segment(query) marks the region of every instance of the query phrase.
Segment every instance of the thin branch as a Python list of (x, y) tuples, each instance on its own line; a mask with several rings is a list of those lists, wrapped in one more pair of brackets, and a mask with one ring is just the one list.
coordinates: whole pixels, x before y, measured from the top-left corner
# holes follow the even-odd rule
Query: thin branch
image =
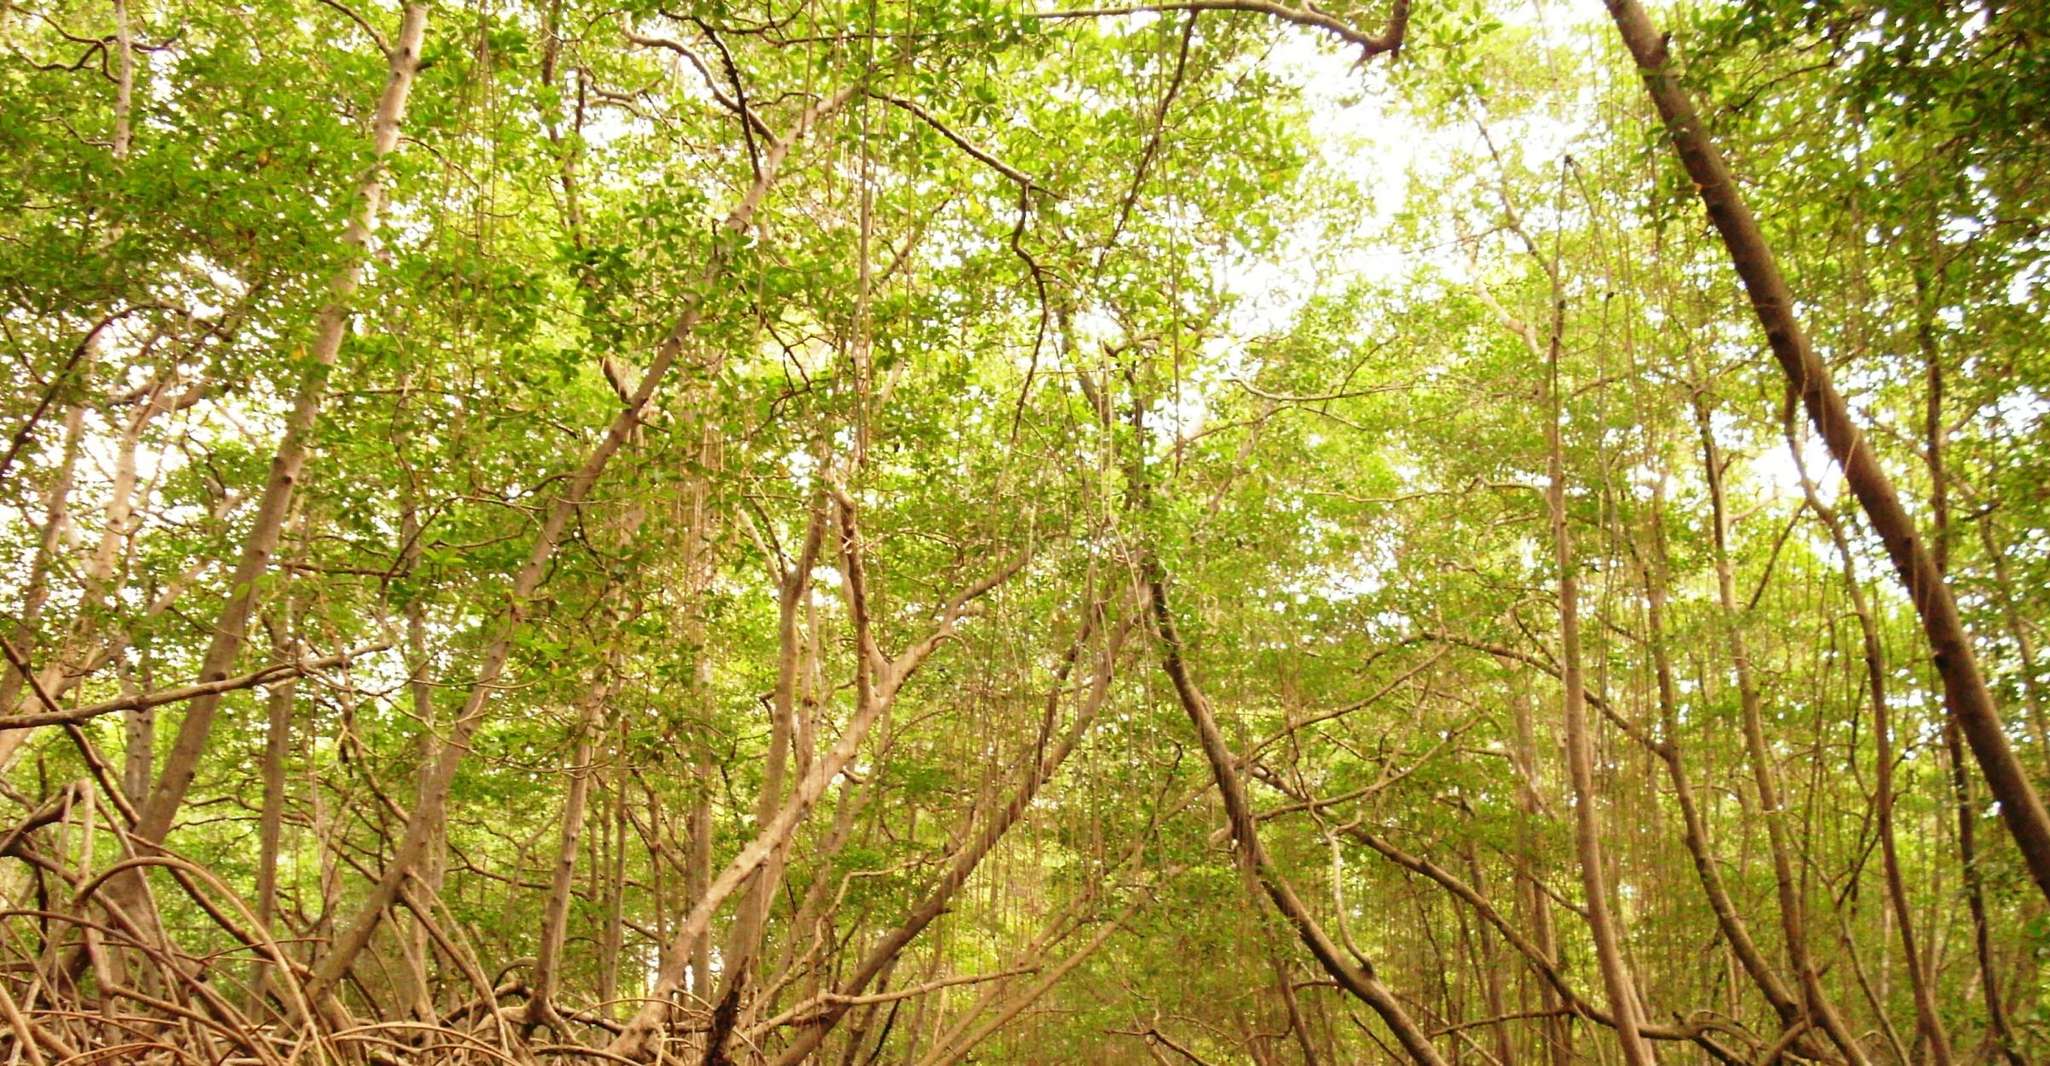
[[(71, 710), (0, 718), (0, 731), (84, 722), (110, 713), (142, 709), (250, 688), (304, 675), (319, 670), (346, 665), (356, 658), (391, 648), (388, 641), (316, 659), (274, 664), (244, 675), (124, 697)], [(6, 655), (16, 669), (29, 677), (29, 667), (9, 644)]]
[(761, 1025), (760, 1029), (767, 1030), (803, 1021), (807, 1015), (830, 1006), (861, 1006), (883, 1004), (921, 996), (949, 987), (1000, 980), (1037, 972), (1039, 967), (1029, 966), (989, 973), (964, 975), (941, 979), (888, 992), (854, 995), (830, 992), (819, 994), (783, 1012)]
[(866, 95), (904, 110), (940, 133), (971, 157), (994, 170), (1009, 180), (1029, 190), (1046, 191), (1030, 177), (981, 148), (943, 122), (916, 102), (873, 90), (867, 90)]
[[(628, 41), (639, 46), (665, 49), (684, 57), (701, 75), (708, 91), (718, 104), (740, 116), (753, 137), (758, 137), (767, 143), (773, 151), (781, 142), (774, 132), (744, 101), (736, 100), (721, 89), (718, 79), (699, 55), (683, 42), (669, 38), (637, 34), (622, 17), (621, 30)], [(630, 99), (594, 89), (601, 98), (623, 103), (631, 103)], [(752, 156), (754, 147), (751, 141), (750, 146)]]
[(1299, 8), (1268, 0), (1179, 0), (1175, 2), (1152, 3), (1128, 6), (1031, 13), (1030, 17), (1048, 20), (1064, 20), (1121, 16), (1144, 13), (1220, 11), (1262, 14), (1298, 25), (1325, 31), (1362, 50), (1362, 60), (1384, 53), (1398, 53), (1402, 45), (1409, 14), (1409, 0), (1394, 0), (1387, 26), (1379, 35), (1366, 33), (1335, 17), (1309, 7)]
[[(744, 117), (752, 115), (743, 84), (736, 64), (730, 51), (710, 25), (700, 18), (693, 17), (692, 21), (700, 28), (718, 51), (722, 60), (725, 72), (732, 87), (737, 111)], [(749, 155), (752, 176), (758, 181), (761, 174), (761, 157), (754, 135), (754, 123), (742, 121), (743, 138)]]
[(384, 55), (389, 56), (391, 52), (391, 47), (386, 37), (357, 12), (339, 0), (319, 0), (320, 3), (343, 15), (367, 34)]

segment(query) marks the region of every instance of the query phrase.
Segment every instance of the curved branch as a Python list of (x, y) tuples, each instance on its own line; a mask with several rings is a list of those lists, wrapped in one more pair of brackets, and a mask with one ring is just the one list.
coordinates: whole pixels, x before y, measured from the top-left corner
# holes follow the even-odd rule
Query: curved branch
[(1398, 54), (1405, 35), (1409, 12), (1409, 0), (1395, 0), (1386, 26), (1379, 35), (1362, 32), (1343, 20), (1308, 7), (1299, 8), (1268, 0), (1176, 0), (1172, 2), (1141, 4), (1124, 7), (1096, 8), (1034, 13), (1030, 17), (1049, 20), (1066, 20), (1150, 13), (1219, 11), (1261, 14), (1305, 27), (1322, 30), (1360, 48), (1362, 61), (1383, 53)]
[(873, 90), (866, 90), (865, 95), (903, 110), (938, 132), (974, 159), (997, 172), (1007, 179), (1029, 190), (1046, 191), (1027, 175), (997, 158), (954, 130), (916, 102)]

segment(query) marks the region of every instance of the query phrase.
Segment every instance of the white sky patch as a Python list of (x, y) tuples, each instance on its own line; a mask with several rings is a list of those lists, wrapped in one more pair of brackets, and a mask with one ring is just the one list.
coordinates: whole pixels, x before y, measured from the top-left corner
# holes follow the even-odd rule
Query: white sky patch
[[(1357, 217), (1353, 236), (1391, 231), (1408, 196), (1409, 177), (1430, 137), (1393, 103), (1393, 90), (1375, 84), (1362, 74), (1350, 55), (1330, 52), (1311, 34), (1287, 34), (1268, 55), (1270, 70), (1298, 87), (1303, 97), (1316, 158), (1307, 176), (1311, 181), (1338, 178), (1357, 184), (1367, 210)], [(1289, 327), (1310, 297), (1337, 281), (1365, 280), (1377, 284), (1392, 283), (1414, 268), (1413, 257), (1391, 242), (1352, 243), (1336, 258), (1319, 219), (1283, 235), (1279, 255), (1234, 265), (1220, 275), (1236, 303), (1230, 326), (1241, 337), (1277, 333)]]
[(1840, 490), (1842, 480), (1824, 442), (1813, 434), (1803, 434), (1798, 438), (1800, 445), (1800, 461), (1797, 465), (1793, 450), (1783, 444), (1779, 447), (1765, 449), (1749, 461), (1750, 470), (1773, 497), (1802, 502), (1804, 496), (1800, 469), (1805, 466), (1808, 478), (1814, 483), (1818, 498), (1826, 505), (1834, 505)]

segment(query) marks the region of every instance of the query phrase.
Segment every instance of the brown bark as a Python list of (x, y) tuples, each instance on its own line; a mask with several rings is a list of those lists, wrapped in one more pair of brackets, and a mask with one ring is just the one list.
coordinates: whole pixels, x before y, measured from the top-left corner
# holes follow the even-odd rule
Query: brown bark
[[(1993, 953), (1976, 842), (1976, 816), (1972, 808), (1970, 783), (1965, 773), (1955, 716), (1946, 724), (1945, 737), (1958, 829), (1958, 842), (1969, 915), (1972, 922), (1975, 957), (1989, 1018), (1989, 1037), (2012, 1066), (2025, 1066), (2006, 1015)], [(1948, 480), (1945, 467), (1944, 378), (1940, 352), (1935, 338), (1934, 313), (1926, 280), (1919, 270), (1916, 274), (1917, 337), (1924, 359), (1927, 385), (1925, 415), (1925, 460), (1930, 477), (1932, 555), (1938, 574), (1947, 575), (1949, 565), (1950, 515)]]
[[(1679, 743), (1679, 719), (1673, 672), (1664, 634), (1666, 599), (1665, 553), (1662, 531), (1654, 528), (1653, 565), (1646, 569), (1649, 639), (1664, 736), (1655, 751), (1666, 768), (1683, 821), (1683, 841), (1716, 921), (1735, 959), (1786, 1027), (1802, 1016), (1802, 1009), (1756, 944), (1730, 896), (1719, 869)], [(1654, 516), (1663, 504), (1663, 484), (1656, 494)]]
[[(1478, 949), (1474, 962), (1481, 972), (1485, 1001), (1490, 1017), (1496, 1019), (1489, 1027), (1493, 1040), (1493, 1054), (1498, 1066), (1515, 1066), (1517, 1057), (1512, 1036), (1506, 1017), (1509, 1013), (1499, 949), (1492, 929), (1482, 924), (1477, 933)], [(1478, 849), (1470, 840), (1467, 844), (1467, 866), (1477, 892), (1486, 892)], [(1462, 930), (1465, 924), (1462, 915)]]
[[(47, 493), (41, 532), (37, 540), (19, 610), (12, 627), (11, 643), (23, 656), (31, 655), (36, 647), (36, 626), (49, 597), (49, 574), (57, 560), (69, 521), (69, 506), (83, 434), (85, 408), (75, 403), (66, 410), (65, 434), (59, 466)], [(29, 675), (16, 669), (0, 673), (0, 713), (14, 710)], [(0, 734), (0, 768), (9, 767), (25, 736), (19, 734)]]
[[(351, 262), (331, 281), (331, 300), (321, 311), (310, 356), (263, 490), (257, 513), (230, 580), (229, 597), (217, 619), (199, 671), (202, 683), (226, 678), (242, 645), (247, 623), (283, 528), (309, 448), (310, 437), (351, 319), (350, 302), (361, 284), (371, 236), (378, 225), (384, 194), (382, 162), (397, 146), (402, 118), (418, 66), (426, 19), (424, 4), (405, 7), (400, 34), (388, 56), (389, 75), (371, 126), (373, 169), (357, 191), (358, 206), (342, 237), (352, 249)], [(208, 742), (220, 699), (216, 692), (191, 700), (149, 799), (140, 809), (136, 837), (151, 843), (162, 842), (183, 803)]]
[[(1543, 807), (1538, 788), (1536, 749), (1530, 702), (1521, 690), (1511, 697), (1515, 734), (1514, 758), (1518, 767), (1517, 806), (1524, 817), (1534, 823)], [(1529, 914), (1534, 949), (1548, 960), (1556, 958), (1557, 947), (1549, 900), (1539, 885), (1541, 869), (1536, 858), (1526, 852), (1516, 863), (1516, 882), (1518, 895)], [(1546, 1058), (1553, 1066), (1567, 1066), (1573, 1058), (1572, 1027), (1559, 1010), (1558, 990), (1549, 983), (1539, 983), (1539, 1000), (1544, 1016), (1540, 1031)]]
[(1713, 433), (1709, 408), (1697, 393), (1694, 406), (1711, 506), (1711, 545), (1726, 646), (1736, 679), (1746, 753), (1769, 845), (1785, 949), (1801, 988), (1806, 1018), (1820, 1026), (1850, 1061), (1861, 1066), (1866, 1059), (1823, 987), (1806, 939), (1806, 904), (1793, 866), (1792, 847), (1776, 770), (1764, 733), (1762, 706), (1744, 636), (1728, 545), (1728, 517), (1723, 485), (1723, 459)]
[(1165, 577), (1157, 560), (1149, 557), (1142, 564), (1162, 654), (1163, 667), (1175, 689), (1178, 699), (1196, 730), (1222, 796), (1236, 853), (1321, 966), (1343, 989), (1370, 1007), (1384, 1022), (1408, 1055), (1422, 1066), (1445, 1066), (1445, 1061), (1394, 995), (1362, 959), (1358, 964), (1348, 962), (1271, 860), (1259, 838), (1257, 822), (1233, 755), (1208, 703), (1189, 674), (1182, 658), (1182, 646), (1166, 596)]
[[(68, 520), (68, 503), (83, 430), (84, 405), (74, 403), (66, 409), (64, 446), (58, 474), (51, 489), (41, 538), (38, 543), (14, 636), (15, 647), (25, 656), (34, 651), (33, 628), (48, 595), (47, 576)], [(122, 168), (131, 153), (134, 74), (134, 40), (127, 0), (114, 0), (116, 64), (116, 93), (110, 154), (117, 169)], [(105, 601), (104, 574), (108, 569), (99, 564), (117, 530), (124, 529), (134, 469), (135, 438), (156, 403), (152, 395), (151, 406), (130, 425), (124, 449), (117, 454), (117, 472), (108, 506), (109, 521), (88, 577), (89, 603)], [(4, 460), (0, 460), (0, 475), (4, 475), (50, 402), (73, 373), (85, 374), (98, 359), (106, 330), (114, 319), (109, 315), (90, 330), (74, 352), (70, 363), (53, 381), (43, 403), (20, 430)], [(26, 675), (12, 670), (0, 675), (0, 715), (14, 711)], [(0, 735), (0, 773), (9, 768), (27, 736), (15, 733)], [(55, 695), (55, 676), (47, 676), (42, 684)], [(119, 232), (118, 228), (106, 236), (110, 243)]]
[[(291, 713), (296, 693), (296, 681), (289, 679), (269, 689), (266, 701), (266, 733), (262, 766), (263, 804), (259, 820), (259, 850), (256, 875), (256, 919), (262, 929), (272, 936), (278, 916), (277, 905), (278, 872), (286, 799), (286, 760), (290, 742)], [(269, 976), (267, 969), (260, 962), (252, 984), (251, 1001), (262, 1003)], [(271, 646), (278, 651), (287, 650), (281, 634), (274, 628)]]
[(1560, 425), (1559, 360), (1561, 353), (1564, 303), (1554, 277), (1554, 319), (1548, 347), (1547, 394), (1551, 405), (1547, 428), (1549, 478), (1546, 494), (1557, 575), (1562, 703), (1569, 779), (1574, 799), (1575, 838), (1589, 926), (1622, 1053), (1629, 1066), (1652, 1066), (1656, 1057), (1641, 1035), (1636, 988), (1622, 956), (1620, 922), (1610, 908), (1593, 769), (1593, 743), (1588, 725), (1580, 649), (1577, 570), (1566, 515), (1565, 479)]
[[(433, 690), (427, 632), (428, 625), (426, 597), (414, 596), (404, 610), (404, 659), (407, 669), (407, 693), (417, 729), (413, 800), (416, 807), (427, 799), (440, 725)], [(398, 933), (410, 965), (409, 987), (403, 990), (416, 1017), (429, 1022), (437, 1017), (434, 995), (435, 957), (427, 922), (408, 914), (409, 927)], [(411, 444), (414, 427), (408, 423), (395, 448), (406, 476), (400, 485), (399, 558), (403, 571), (414, 573), (424, 556), (423, 527), (420, 515), (419, 482), (405, 456)], [(431, 835), (419, 864), (423, 893), (438, 896), (443, 887), (446, 863), (443, 833)], [(410, 398), (415, 381), (409, 371), (401, 387), (403, 398)]]
[(1089, 940), (1041, 976), (1028, 988), (999, 1007), (994, 1015), (964, 1034), (950, 1040), (945, 1039), (918, 1061), (918, 1066), (950, 1066), (972, 1052), (975, 1047), (1015, 1019), (1040, 999), (1069, 973), (1093, 955), (1143, 907), (1147, 897), (1142, 893), (1135, 896), (1120, 912), (1101, 924)]
[(1933, 1063), (1946, 1064), (1952, 1060), (1950, 1043), (1926, 975), (1899, 856), (1895, 828), (1894, 750), (1891, 708), (1886, 694), (1884, 654), (1877, 622), (1866, 597), (1847, 536), (1837, 513), (1822, 502), (1802, 462), (1790, 404), (1784, 416), (1789, 447), (1798, 468), (1806, 503), (1828, 533), (1837, 554), (1849, 599), (1859, 624), (1868, 695), (1872, 707), (1875, 754), (1874, 809), (1888, 903), (1898, 935), (1916, 1009), (1917, 1030)]
[(1980, 516), (1976, 523), (1980, 540), (1992, 569), (1992, 594), (1999, 604), (2005, 629), (2014, 642), (2021, 668), (2019, 674), (2031, 728), (2038, 752), (2050, 753), (2050, 714), (2039, 681), (2039, 667), (2030, 622), (2024, 618), (2014, 593), (2015, 588), (2005, 547), (1998, 539), (1992, 514)]
[[(701, 764), (696, 769), (696, 795), (688, 816), (687, 830), (690, 836), (690, 857), (684, 889), (684, 913), (692, 912), (708, 892), (713, 871), (713, 855), (711, 794), (713, 775), (710, 764)], [(713, 987), (710, 963), (710, 944), (708, 936), (701, 932), (680, 947), (691, 974), (689, 987), (701, 995)]]
[(557, 850), (546, 900), (523, 1024), (530, 1028), (545, 1024), (557, 1024), (555, 999), (560, 985), (562, 949), (566, 938), (574, 875), (586, 814), (595, 737), (601, 726), (600, 712), (610, 696), (609, 684), (602, 684), (585, 699), (576, 728), (576, 738), (566, 771), (569, 784), (562, 815)]
[(777, 849), (782, 849), (836, 776), (853, 760), (871, 728), (888, 712), (901, 688), (938, 647), (952, 635), (966, 606), (1021, 570), (1027, 558), (1023, 553), (955, 595), (941, 612), (940, 622), (927, 636), (893, 658), (884, 654), (874, 639), (868, 606), (864, 557), (852, 499), (836, 490), (847, 601), (856, 634), (855, 712), (832, 748), (812, 767), (769, 823), (711, 880), (686, 915), (660, 965), (654, 986), (638, 1011), (606, 1049), (609, 1054), (642, 1060), (655, 1056), (661, 1027), (668, 1021), (671, 998), (681, 989), (686, 958), (710, 926), (712, 915)]
[[(770, 823), (783, 800), (792, 753), (796, 689), (806, 646), (798, 621), (799, 611), (808, 590), (824, 535), (826, 518), (823, 507), (814, 506), (798, 556), (787, 568), (777, 559), (775, 578), (778, 596), (778, 675), (768, 706), (770, 739), (765, 759), (763, 783), (756, 799), (754, 825)], [(722, 1004), (740, 996), (750, 978), (766, 931), (771, 899), (781, 882), (786, 853), (786, 847), (776, 847), (748, 883), (737, 909), (737, 917), (721, 955), (724, 990), (717, 998)]]
[(1614, 21), (1671, 136), (1677, 155), (1696, 187), (1742, 281), (1774, 355), (1882, 543), (1918, 615), (1945, 694), (1945, 706), (1972, 751), (2038, 889), (2050, 899), (2050, 815), (2009, 742), (1996, 705), (1982, 675), (1950, 589), (1882, 466), (1796, 318), (1793, 296), (1758, 225), (1724, 161), (1671, 68), (1667, 45), (1638, 0), (1605, 0)]
[[(1563, 1001), (1562, 1006), (1539, 1012), (1548, 1015), (1553, 1011), (1578, 1016), (1613, 1029), (1616, 1018), (1576, 990), (1568, 980), (1557, 957), (1509, 922), (1494, 902), (1453, 873), (1429, 859), (1409, 853), (1357, 822), (1338, 829), (1345, 836), (1367, 846), (1398, 866), (1428, 878), (1463, 903), (1519, 953)], [(1692, 1023), (1685, 1025), (1640, 1025), (1640, 1032), (1645, 1038), (1663, 1041), (1694, 1041), (1712, 1054), (1716, 1051), (1705, 1041), (1706, 1028)], [(1309, 798), (1269, 774), (1261, 780), (1301, 803)]]

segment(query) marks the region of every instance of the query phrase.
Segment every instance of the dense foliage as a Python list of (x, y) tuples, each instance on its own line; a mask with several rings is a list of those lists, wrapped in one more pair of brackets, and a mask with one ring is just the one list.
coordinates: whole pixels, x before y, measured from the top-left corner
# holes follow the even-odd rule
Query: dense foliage
[(2050, 1062), (2050, 652), (2050, 6), (1989, 0), (1756, 0), (1666, 9), (1505, 3), (1211, 0), (1099, 9), (985, 0), (741, 3), (0, 0), (0, 806), (0, 1046), (10, 1061), (843, 1063)]

